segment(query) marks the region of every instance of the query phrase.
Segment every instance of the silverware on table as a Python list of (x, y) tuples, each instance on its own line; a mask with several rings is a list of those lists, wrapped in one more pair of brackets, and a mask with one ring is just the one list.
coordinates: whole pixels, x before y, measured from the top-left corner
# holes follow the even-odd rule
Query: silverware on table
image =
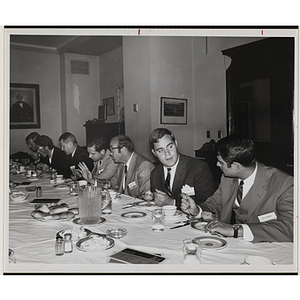
[(182, 227), (189, 225), (191, 224), (188, 222), (186, 223), (185, 223), (178, 225), (174, 227), (169, 228), (171, 229), (174, 229)]

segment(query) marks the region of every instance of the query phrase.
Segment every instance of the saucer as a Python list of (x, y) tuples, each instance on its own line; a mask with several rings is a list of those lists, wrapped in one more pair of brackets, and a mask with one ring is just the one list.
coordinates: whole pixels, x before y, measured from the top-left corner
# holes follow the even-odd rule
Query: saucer
[(105, 222), (107, 220), (103, 217), (100, 217), (99, 221), (97, 223), (91, 224), (86, 224), (82, 223), (80, 218), (77, 218), (73, 220), (73, 223), (79, 225), (83, 225), (90, 226), (100, 224)]

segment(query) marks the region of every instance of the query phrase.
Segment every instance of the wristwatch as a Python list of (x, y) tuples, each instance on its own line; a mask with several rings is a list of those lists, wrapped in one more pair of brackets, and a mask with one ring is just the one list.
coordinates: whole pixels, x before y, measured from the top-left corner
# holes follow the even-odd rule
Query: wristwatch
[(236, 238), (238, 237), (238, 231), (240, 227), (240, 224), (233, 224), (232, 227), (234, 229), (234, 233), (233, 237)]

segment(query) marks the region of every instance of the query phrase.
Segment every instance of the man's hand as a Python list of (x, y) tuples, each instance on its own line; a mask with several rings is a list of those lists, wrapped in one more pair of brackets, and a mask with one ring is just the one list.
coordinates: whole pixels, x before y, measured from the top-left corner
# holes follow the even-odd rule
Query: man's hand
[(38, 153), (36, 152), (31, 152), (30, 154), (32, 158), (36, 161), (38, 161), (40, 158)]
[(161, 191), (156, 189), (157, 190), (153, 193), (154, 197), (154, 201), (157, 206), (172, 205), (174, 204), (174, 200), (169, 196), (165, 193)]
[(214, 219), (216, 220), (210, 222), (206, 227), (206, 231), (209, 231), (212, 235), (216, 235), (220, 234), (227, 237), (233, 237), (234, 233), (234, 231), (231, 224), (226, 223), (218, 219)]
[(84, 162), (79, 162), (78, 166), (81, 172), (82, 177), (86, 180), (91, 183), (94, 183), (93, 177), (90, 171)]
[(199, 209), (196, 204), (194, 200), (189, 196), (186, 194), (182, 193), (181, 196), (182, 197), (181, 202), (181, 210), (187, 214), (190, 215), (195, 216), (199, 214)]

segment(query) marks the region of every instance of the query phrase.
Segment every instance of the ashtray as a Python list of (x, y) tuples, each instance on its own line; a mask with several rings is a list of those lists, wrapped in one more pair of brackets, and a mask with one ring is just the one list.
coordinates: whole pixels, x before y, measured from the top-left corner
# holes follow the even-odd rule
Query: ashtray
[(119, 239), (120, 238), (124, 237), (127, 233), (127, 230), (124, 228), (113, 228), (115, 229), (110, 229), (106, 232), (108, 236)]

